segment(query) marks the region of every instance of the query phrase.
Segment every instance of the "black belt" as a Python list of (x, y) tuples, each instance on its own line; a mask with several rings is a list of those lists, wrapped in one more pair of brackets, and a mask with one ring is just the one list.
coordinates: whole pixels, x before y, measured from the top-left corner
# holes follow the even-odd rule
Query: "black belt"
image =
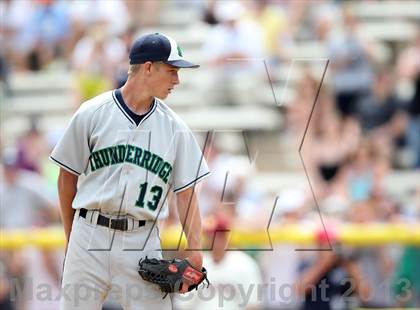
[[(100, 214), (99, 213), (97, 221), (97, 224), (103, 226), (113, 229), (124, 231), (128, 231), (128, 220), (127, 218), (117, 219), (111, 219)], [(134, 228), (145, 226), (146, 222), (145, 220), (134, 220)], [(79, 216), (80, 216), (86, 219), (86, 217), (88, 210), (83, 208), (82, 207), (79, 211)]]

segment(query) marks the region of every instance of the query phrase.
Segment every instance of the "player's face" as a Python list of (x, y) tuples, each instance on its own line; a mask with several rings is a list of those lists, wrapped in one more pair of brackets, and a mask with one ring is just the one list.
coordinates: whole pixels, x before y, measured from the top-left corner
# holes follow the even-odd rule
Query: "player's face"
[(163, 63), (156, 63), (152, 65), (154, 67), (150, 85), (153, 92), (153, 96), (154, 96), (160, 99), (165, 99), (171, 92), (175, 86), (179, 84), (179, 79), (178, 74), (179, 68), (174, 67)]

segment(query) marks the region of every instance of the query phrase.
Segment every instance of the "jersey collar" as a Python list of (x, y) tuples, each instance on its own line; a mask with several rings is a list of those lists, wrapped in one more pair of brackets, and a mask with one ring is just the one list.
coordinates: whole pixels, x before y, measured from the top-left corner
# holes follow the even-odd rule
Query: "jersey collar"
[[(121, 90), (117, 89), (112, 92), (112, 96), (114, 101), (117, 105), (117, 106), (126, 118), (133, 124), (137, 126), (144, 122), (156, 109), (157, 105), (157, 101), (158, 100), (154, 99), (152, 105), (150, 109), (146, 114), (142, 115), (138, 115), (129, 109), (129, 108), (126, 103), (125, 103), (121, 94)], [(141, 119), (139, 123), (138, 123), (134, 120), (139, 117), (141, 118)]]

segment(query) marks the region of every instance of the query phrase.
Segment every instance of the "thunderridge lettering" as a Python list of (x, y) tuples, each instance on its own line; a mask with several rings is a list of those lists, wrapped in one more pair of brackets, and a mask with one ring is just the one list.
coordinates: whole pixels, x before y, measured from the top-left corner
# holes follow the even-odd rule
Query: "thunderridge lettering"
[(92, 172), (110, 165), (118, 164), (126, 162), (136, 165), (149, 171), (158, 176), (166, 183), (168, 182), (172, 169), (171, 164), (165, 161), (158, 155), (151, 152), (132, 145), (119, 145), (102, 149), (92, 152), (89, 158)]

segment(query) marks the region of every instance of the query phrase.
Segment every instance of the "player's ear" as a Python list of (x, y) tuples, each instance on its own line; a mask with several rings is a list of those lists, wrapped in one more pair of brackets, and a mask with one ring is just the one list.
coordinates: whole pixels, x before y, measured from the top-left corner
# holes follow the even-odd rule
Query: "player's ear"
[(151, 74), (152, 66), (152, 62), (148, 61), (143, 64), (144, 68), (144, 73), (145, 71), (146, 75), (150, 75)]

